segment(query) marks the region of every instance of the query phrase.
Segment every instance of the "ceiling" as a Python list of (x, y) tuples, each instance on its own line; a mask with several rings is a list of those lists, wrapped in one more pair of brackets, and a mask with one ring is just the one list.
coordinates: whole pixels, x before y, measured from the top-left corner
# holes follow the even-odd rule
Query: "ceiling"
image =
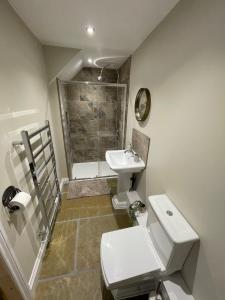
[[(99, 53), (103, 56), (105, 52), (110, 56), (127, 56), (133, 53), (135, 50), (143, 41), (164, 18), (179, 0), (46, 0), (8, 0), (17, 13), (34, 34), (43, 44), (75, 48), (85, 50), (90, 57), (92, 51)], [(91, 25), (95, 27), (95, 34), (89, 37), (85, 31), (86, 25)]]

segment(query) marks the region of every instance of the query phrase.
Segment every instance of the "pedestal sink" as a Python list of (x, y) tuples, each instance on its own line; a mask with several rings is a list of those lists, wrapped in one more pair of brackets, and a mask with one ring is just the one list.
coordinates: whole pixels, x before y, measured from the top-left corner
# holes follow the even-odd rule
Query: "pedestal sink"
[(134, 152), (122, 150), (110, 150), (106, 152), (106, 160), (110, 168), (118, 174), (118, 184), (117, 195), (113, 195), (112, 201), (114, 208), (128, 208), (129, 204), (136, 200), (140, 200), (135, 198), (136, 193), (129, 192), (130, 186), (130, 179), (133, 173), (138, 173), (144, 169), (145, 165), (144, 161), (140, 158)]

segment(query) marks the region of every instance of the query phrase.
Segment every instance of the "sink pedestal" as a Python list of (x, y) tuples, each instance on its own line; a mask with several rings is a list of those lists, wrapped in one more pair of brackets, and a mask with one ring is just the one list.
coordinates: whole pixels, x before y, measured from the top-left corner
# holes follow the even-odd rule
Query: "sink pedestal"
[(129, 206), (129, 199), (127, 195), (128, 190), (129, 192), (130, 184), (130, 179), (131, 175), (130, 173), (126, 173), (124, 174), (118, 174), (118, 181), (117, 190), (117, 194), (113, 196), (112, 201), (113, 207), (116, 209), (127, 209)]
[(117, 192), (118, 194), (122, 192), (129, 191), (131, 184), (130, 178), (132, 177), (132, 173), (121, 173), (119, 174), (118, 175), (118, 181)]
[(127, 209), (131, 203), (132, 203), (137, 200), (136, 192), (129, 192), (129, 191), (131, 184), (130, 179), (132, 175), (132, 173), (125, 173), (123, 174), (118, 174), (118, 181), (117, 194), (113, 196), (112, 201), (113, 207), (116, 209)]

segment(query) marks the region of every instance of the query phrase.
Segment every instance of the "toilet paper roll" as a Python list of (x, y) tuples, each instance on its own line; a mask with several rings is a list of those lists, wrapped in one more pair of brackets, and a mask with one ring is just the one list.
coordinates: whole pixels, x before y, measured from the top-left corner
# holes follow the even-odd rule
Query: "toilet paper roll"
[(26, 208), (31, 200), (31, 198), (30, 194), (28, 194), (24, 192), (21, 192), (17, 193), (15, 197), (10, 201), (10, 205), (13, 207), (14, 206), (19, 206), (19, 208), (24, 209)]

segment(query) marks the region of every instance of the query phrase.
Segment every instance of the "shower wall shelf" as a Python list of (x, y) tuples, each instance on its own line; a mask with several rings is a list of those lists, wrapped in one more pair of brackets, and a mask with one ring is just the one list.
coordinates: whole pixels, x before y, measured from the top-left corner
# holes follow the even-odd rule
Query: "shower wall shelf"
[[(34, 131), (30, 133), (27, 131), (21, 131), (22, 141), (13, 142), (13, 146), (23, 145), (25, 150), (26, 156), (29, 163), (29, 166), (35, 190), (35, 193), (37, 197), (39, 202), (44, 225), (42, 230), (40, 230), (40, 236), (42, 237), (42, 241), (45, 242), (50, 240), (52, 229), (54, 225), (56, 215), (61, 199), (60, 189), (57, 174), (56, 167), (56, 163), (52, 139), (51, 131), (48, 119), (45, 123), (45, 125)], [(34, 147), (35, 143), (39, 145), (38, 147)]]

